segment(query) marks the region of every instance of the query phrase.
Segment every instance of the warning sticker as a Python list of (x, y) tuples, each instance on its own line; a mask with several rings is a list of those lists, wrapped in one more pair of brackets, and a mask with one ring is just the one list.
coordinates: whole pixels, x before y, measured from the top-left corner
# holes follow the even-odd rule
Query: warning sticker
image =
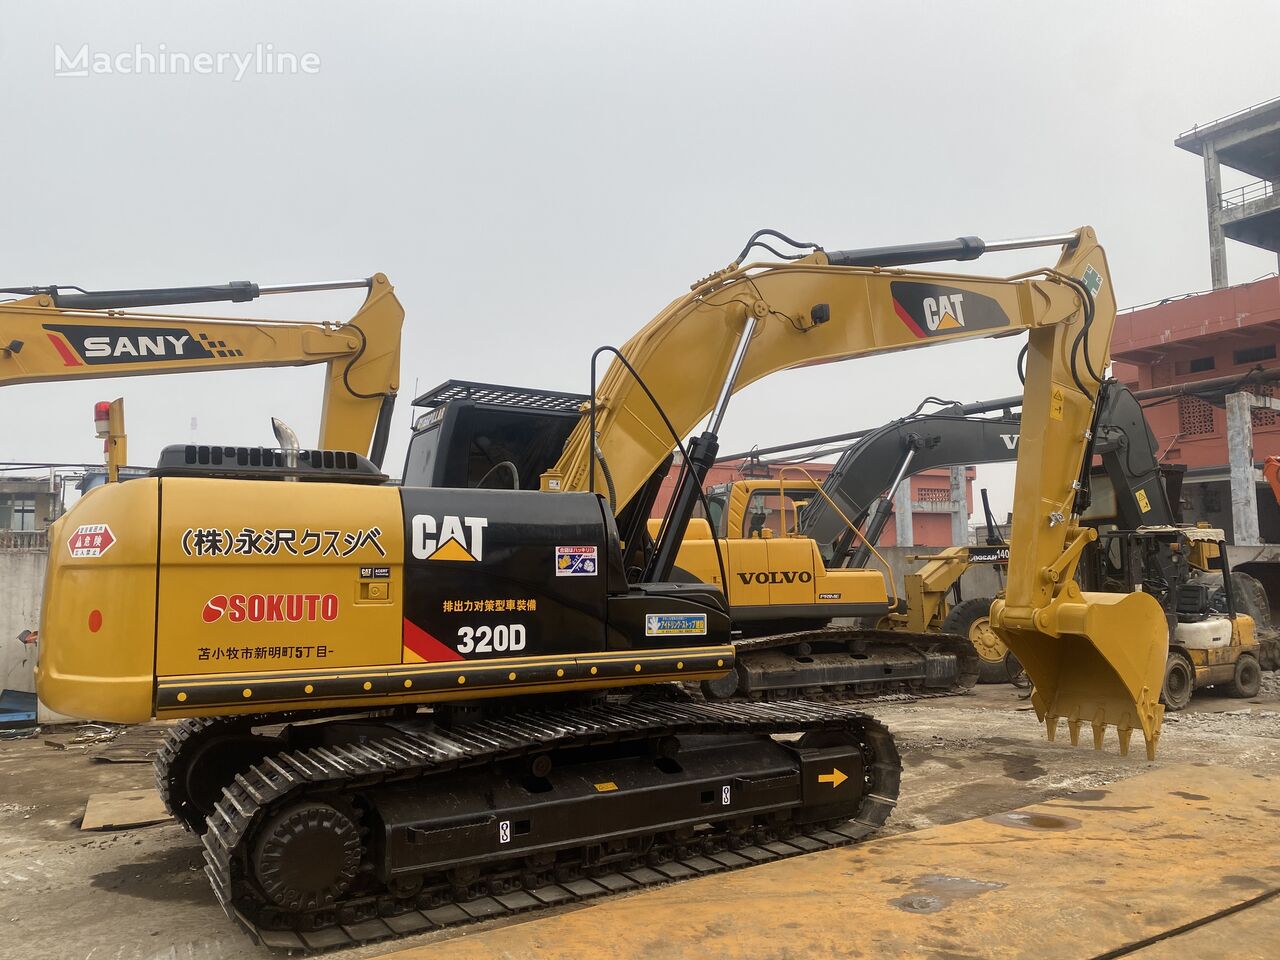
[(703, 636), (707, 634), (707, 614), (645, 614), (645, 636), (655, 637), (666, 636)]
[(1082, 279), (1085, 285), (1096, 298), (1103, 284), (1103, 279), (1101, 275), (1093, 266), (1089, 265), (1084, 272)]
[(555, 573), (557, 577), (564, 576), (596, 576), (598, 571), (598, 547), (593, 546), (556, 546), (555, 551)]
[(86, 524), (78, 527), (68, 541), (68, 547), (72, 557), (81, 558), (94, 558), (102, 556), (114, 543), (115, 538), (108, 524)]
[(1151, 506), (1148, 496), (1144, 490), (1139, 489), (1136, 493), (1135, 497), (1140, 509), (1142, 513), (1150, 512)]

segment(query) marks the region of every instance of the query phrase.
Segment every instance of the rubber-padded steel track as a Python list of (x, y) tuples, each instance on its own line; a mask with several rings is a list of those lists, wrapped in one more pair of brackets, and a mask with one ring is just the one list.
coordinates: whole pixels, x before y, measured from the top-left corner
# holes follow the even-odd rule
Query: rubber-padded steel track
[[(272, 756), (235, 779), (209, 819), (204, 838), (207, 877), (226, 912), (256, 940), (276, 949), (324, 949), (430, 930), (681, 879), (852, 843), (870, 834), (885, 822), (897, 800), (902, 765), (890, 734), (883, 726), (846, 704), (791, 701), (780, 703), (723, 703), (681, 702), (646, 698), (625, 703), (511, 713), (444, 730), (431, 724), (428, 717), (389, 725), (386, 739), (296, 750)], [(396, 782), (515, 758), (535, 752), (665, 736), (744, 733), (793, 734), (817, 730), (850, 731), (864, 744), (866, 787), (857, 815), (848, 822), (802, 826), (799, 833), (779, 835), (757, 826), (746, 836), (724, 834), (718, 839), (702, 838), (687, 846), (655, 847), (647, 865), (528, 885), (509, 864), (497, 864), (468, 887), (466, 896), (430, 900), (384, 894), (351, 898), (323, 912), (295, 918), (264, 904), (246, 878), (242, 854), (257, 824), (269, 813), (310, 794)]]

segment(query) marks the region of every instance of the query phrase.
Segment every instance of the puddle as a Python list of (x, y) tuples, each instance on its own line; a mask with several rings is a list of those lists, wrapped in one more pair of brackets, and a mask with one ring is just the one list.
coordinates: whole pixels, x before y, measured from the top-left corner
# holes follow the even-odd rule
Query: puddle
[(970, 899), (991, 891), (1006, 887), (1004, 883), (941, 875), (926, 875), (912, 879), (913, 892), (890, 901), (890, 905), (909, 913), (926, 914), (936, 913), (957, 901)]
[(1031, 830), (1052, 830), (1056, 831), (1078, 829), (1081, 825), (1081, 821), (1073, 818), (1037, 813), (1029, 813), (1014, 811), (995, 815), (984, 818), (985, 822)]

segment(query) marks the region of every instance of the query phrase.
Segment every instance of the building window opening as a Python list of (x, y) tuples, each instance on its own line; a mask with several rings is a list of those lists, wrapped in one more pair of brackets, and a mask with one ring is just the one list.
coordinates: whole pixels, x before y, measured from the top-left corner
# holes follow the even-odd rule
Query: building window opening
[(1215, 370), (1216, 362), (1214, 356), (1205, 356), (1191, 359), (1187, 361), (1177, 361), (1175, 365), (1175, 372), (1179, 375), (1195, 374)]
[(1240, 365), (1277, 359), (1277, 350), (1275, 344), (1266, 344), (1261, 346), (1248, 347), (1233, 351), (1233, 364)]
[(32, 531), (36, 530), (35, 521), (35, 503), (34, 498), (13, 497), (8, 501), (9, 515), (8, 529), (16, 531)]

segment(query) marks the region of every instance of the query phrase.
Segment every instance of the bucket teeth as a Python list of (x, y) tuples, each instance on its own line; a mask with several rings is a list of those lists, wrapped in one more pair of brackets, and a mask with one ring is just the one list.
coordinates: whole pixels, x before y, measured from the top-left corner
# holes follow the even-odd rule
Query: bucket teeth
[(1128, 755), (1131, 737), (1133, 732), (1131, 727), (1120, 726), (1117, 730), (1119, 741), (1120, 755), (1123, 757)]
[(1102, 750), (1105, 735), (1106, 725), (1105, 711), (1098, 708), (1092, 722), (1094, 745), (1095, 750)]
[(1080, 733), (1081, 722), (1078, 709), (1073, 709), (1070, 714), (1067, 721), (1070, 734), (1070, 738), (1072, 746), (1078, 746)]
[[(1110, 725), (1114, 725), (1117, 733), (1120, 756), (1128, 756), (1132, 738), (1135, 729), (1133, 713), (1123, 711), (1118, 722), (1109, 725), (1106, 709), (1098, 707), (1089, 723), (1092, 730), (1094, 750), (1102, 750), (1105, 742), (1106, 729)], [(1066, 718), (1072, 746), (1078, 746), (1082, 727), (1086, 721), (1081, 719), (1078, 708), (1073, 710)], [(1045, 715), (1044, 720), (1046, 736), (1050, 742), (1055, 741), (1063, 717), (1059, 715)], [(1154, 760), (1159, 734), (1154, 737), (1146, 740), (1146, 752), (1149, 760)]]

